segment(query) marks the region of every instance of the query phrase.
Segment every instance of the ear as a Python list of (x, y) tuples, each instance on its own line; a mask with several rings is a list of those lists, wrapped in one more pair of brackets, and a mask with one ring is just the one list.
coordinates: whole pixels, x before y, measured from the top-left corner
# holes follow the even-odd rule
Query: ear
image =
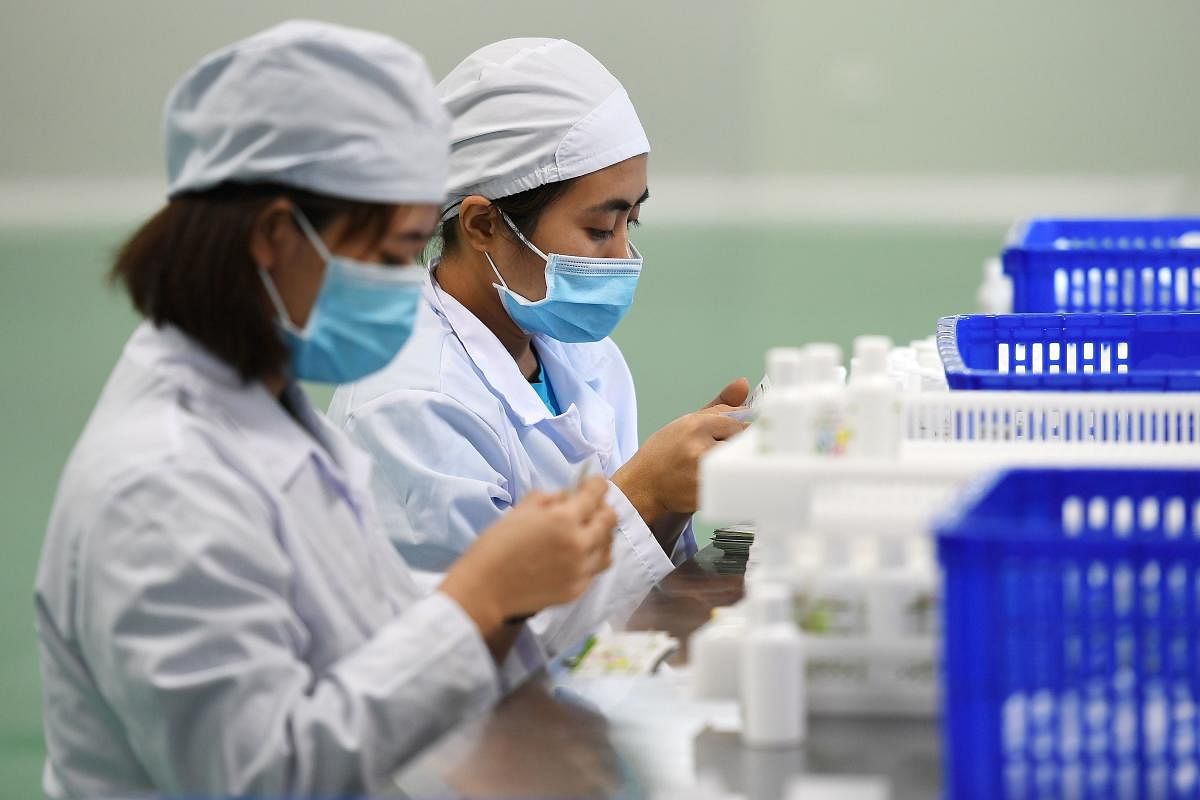
[(469, 196), (460, 203), (457, 221), (459, 238), (472, 249), (478, 252), (492, 252), (495, 248), (500, 234), (499, 227), (501, 223), (495, 207), (489, 200), (480, 196)]
[(261, 269), (270, 272), (278, 265), (287, 261), (291, 251), (296, 245), (296, 237), (302, 235), (297, 229), (294, 221), (291, 201), (284, 198), (277, 198), (263, 208), (255, 219), (250, 232), (249, 243), (250, 255), (255, 264)]

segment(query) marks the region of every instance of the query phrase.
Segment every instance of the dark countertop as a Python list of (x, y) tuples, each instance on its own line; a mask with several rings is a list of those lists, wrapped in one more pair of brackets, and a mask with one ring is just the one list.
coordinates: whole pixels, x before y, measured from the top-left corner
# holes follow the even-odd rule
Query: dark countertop
[[(453, 797), (492, 798), (510, 797), (633, 798), (653, 796), (667, 785), (659, 779), (679, 766), (658, 763), (630, 750), (629, 736), (618, 736), (606, 716), (556, 688), (548, 676), (540, 676), (520, 687), (483, 718), (465, 723), (433, 746), (400, 773), (397, 783), (404, 793), (414, 798)], [(897, 718), (810, 717), (806, 743), (795, 749), (759, 750), (742, 747), (738, 734), (705, 729), (691, 741), (691, 760), (698, 768), (715, 773), (727, 789), (744, 795), (751, 800), (778, 800), (790, 780), (800, 773), (885, 777), (893, 800), (936, 798), (939, 790), (939, 749), (937, 720)], [(721, 551), (710, 546), (679, 567), (650, 593), (628, 623), (628, 629), (663, 630), (679, 639), (683, 647), (668, 662), (677, 666), (686, 663), (686, 637), (709, 618), (712, 607), (733, 604), (743, 595), (743, 580), (736, 560), (725, 559)]]

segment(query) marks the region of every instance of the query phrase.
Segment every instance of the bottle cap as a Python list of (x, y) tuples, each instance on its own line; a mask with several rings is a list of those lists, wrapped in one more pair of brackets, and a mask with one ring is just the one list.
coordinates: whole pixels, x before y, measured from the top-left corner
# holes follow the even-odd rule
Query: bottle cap
[(800, 348), (790, 347), (776, 347), (768, 350), (766, 358), (767, 374), (770, 380), (772, 388), (784, 388), (798, 385), (804, 382), (806, 376), (805, 353)]
[(856, 372), (866, 375), (882, 374), (887, 369), (888, 356), (892, 348), (892, 340), (885, 336), (866, 335), (857, 337), (854, 341), (854, 353)]
[(809, 359), (810, 373), (815, 381), (822, 383), (838, 381), (840, 373), (838, 368), (842, 366), (842, 352), (840, 347), (831, 343), (814, 343), (809, 345), (804, 349)]

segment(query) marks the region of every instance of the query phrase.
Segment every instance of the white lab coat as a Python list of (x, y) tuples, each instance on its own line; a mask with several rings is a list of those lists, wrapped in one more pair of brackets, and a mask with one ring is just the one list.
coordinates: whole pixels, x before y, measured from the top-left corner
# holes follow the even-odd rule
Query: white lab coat
[(41, 657), (48, 756), (43, 787), (51, 797), (111, 797), (160, 792), (169, 795), (342, 796), (382, 784), (398, 764), (461, 718), (488, 707), (504, 685), (474, 623), (450, 597), (420, 589), (377, 525), (369, 497), (369, 460), (315, 414), (295, 386), (287, 394), (302, 427), (260, 383), (243, 385), (234, 372), (175, 329), (143, 325), (132, 335), (62, 476), (36, 580), (36, 617)]
[[(384, 527), (407, 561), (434, 585), (452, 562), (508, 508), (532, 490), (555, 492), (572, 483), (583, 460), (592, 462), (595, 474), (612, 475), (637, 449), (636, 403), (632, 378), (618, 347), (608, 338), (596, 343), (566, 344), (537, 334), (533, 343), (563, 414), (553, 417), (497, 338), (465, 307), (430, 280), (412, 339), (391, 365), (361, 381), (338, 389), (329, 411), (329, 420), (343, 427), (375, 459), (374, 490)], [(604, 622), (622, 622), (636, 608), (650, 588), (696, 550), (690, 523), (669, 559), (637, 512), (614, 484), (606, 497), (620, 518), (612, 549), (613, 563), (576, 602), (539, 613), (530, 623), (551, 658), (575, 645)]]

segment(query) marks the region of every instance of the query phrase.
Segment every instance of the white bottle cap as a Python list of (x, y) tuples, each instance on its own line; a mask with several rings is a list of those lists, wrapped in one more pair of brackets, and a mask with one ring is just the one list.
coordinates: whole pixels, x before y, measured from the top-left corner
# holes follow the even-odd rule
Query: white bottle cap
[(906, 346), (904, 347), (895, 347), (889, 354), (888, 358), (889, 368), (896, 370), (906, 370), (916, 366), (916, 360), (915, 351), (910, 347)]
[(784, 584), (775, 582), (753, 583), (748, 591), (749, 621), (755, 625), (794, 621), (794, 606), (791, 588)]
[(768, 350), (766, 358), (767, 374), (773, 388), (784, 388), (799, 385), (804, 382), (807, 375), (806, 364), (807, 359), (803, 349), (792, 347), (776, 347)]
[(936, 348), (928, 346), (916, 350), (918, 364), (921, 368), (942, 371), (943, 367), (940, 356)]
[(892, 348), (892, 340), (885, 336), (865, 335), (857, 337), (854, 341), (854, 357), (856, 361), (856, 368), (854, 372), (864, 374), (880, 374), (887, 369), (888, 356)]
[(812, 343), (805, 348), (805, 352), (809, 360), (810, 373), (815, 381), (821, 383), (834, 382), (838, 381), (840, 374), (839, 368), (842, 364), (842, 352), (840, 347), (831, 343)]
[(983, 274), (986, 282), (991, 280), (1002, 279), (1004, 276), (1001, 259), (995, 257), (989, 257), (983, 263)]

